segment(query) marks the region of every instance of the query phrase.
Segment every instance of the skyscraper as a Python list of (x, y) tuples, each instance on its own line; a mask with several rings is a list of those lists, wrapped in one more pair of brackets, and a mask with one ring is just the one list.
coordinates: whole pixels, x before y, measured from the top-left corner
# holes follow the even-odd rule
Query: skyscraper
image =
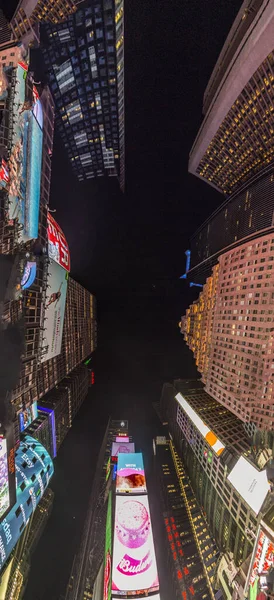
[[(161, 408), (167, 419), (171, 441), (183, 465), (182, 477), (188, 476), (195, 503), (199, 506), (195, 528), (199, 528), (199, 521), (204, 519), (209, 529), (209, 549), (213, 557), (214, 543), (220, 553), (219, 560), (215, 562), (214, 576), (211, 580), (215, 589), (221, 589), (225, 598), (242, 598), (253, 547), (253, 538), (257, 533), (261, 518), (268, 511), (271, 504), (270, 488), (265, 470), (259, 470), (254, 463), (248, 438), (241, 421), (207, 394), (203, 389), (201, 383), (194, 381), (177, 380), (164, 386), (161, 401)], [(253, 495), (251, 481), (257, 486), (258, 494)], [(206, 563), (199, 555), (205, 568)]]
[(71, 14), (63, 24), (47, 23), (41, 29), (41, 43), (49, 84), (56, 105), (56, 124), (67, 152), (73, 171), (80, 181), (98, 176), (120, 176), (120, 186), (124, 188), (124, 59), (123, 0), (115, 3), (111, 0), (93, 0), (81, 4), (75, 14)]
[(189, 276), (192, 281), (204, 283), (221, 252), (239, 243), (246, 238), (257, 237), (260, 233), (265, 234), (273, 226), (274, 192), (273, 153), (274, 149), (273, 126), (273, 109), (274, 79), (272, 25), (274, 18), (273, 5), (264, 1), (256, 2), (247, 0), (243, 3), (233, 24), (205, 91), (203, 108), (204, 118), (190, 153), (189, 172), (197, 176), (225, 195), (227, 200), (207, 219), (190, 240), (191, 260)]
[(272, 371), (273, 353), (272, 330), (273, 278), (274, 238), (272, 233), (245, 243), (219, 256), (218, 265), (214, 267), (212, 276), (208, 278), (198, 300), (191, 305), (182, 321), (182, 329), (187, 343), (194, 353), (198, 369), (202, 375), (206, 391), (244, 421), (256, 423), (257, 427), (269, 430), (273, 429), (274, 417), (273, 375)]
[(155, 470), (157, 484), (157, 494), (161, 502), (162, 523), (165, 529), (165, 546), (162, 553), (165, 558), (165, 566), (164, 571), (171, 597), (177, 600), (181, 599), (188, 600), (189, 598), (206, 600), (211, 598), (214, 591), (213, 581), (219, 556), (219, 552), (212, 537), (204, 515), (193, 493), (181, 459), (178, 454), (172, 441), (168, 438), (160, 436), (154, 440)]

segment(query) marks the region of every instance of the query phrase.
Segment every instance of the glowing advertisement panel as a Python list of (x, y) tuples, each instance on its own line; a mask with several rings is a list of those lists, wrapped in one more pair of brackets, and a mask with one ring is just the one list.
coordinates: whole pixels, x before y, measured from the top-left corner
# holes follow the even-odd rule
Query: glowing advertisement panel
[(0, 571), (21, 535), (28, 522), (31, 515), (37, 506), (45, 491), (53, 474), (53, 463), (46, 449), (37, 440), (27, 435), (23, 441), (21, 441), (16, 453), (16, 463), (17, 501), (0, 524)]
[(41, 360), (43, 362), (60, 354), (62, 341), (63, 326), (65, 311), (68, 273), (54, 261), (50, 261), (50, 264), (48, 268), (48, 295), (46, 299), (45, 312), (45, 319), (43, 325), (44, 329), (45, 327), (43, 345), (44, 353)]
[(104, 591), (103, 600), (110, 600), (111, 596), (111, 566), (112, 544), (111, 534), (112, 500), (112, 493), (110, 490), (108, 499), (107, 516), (106, 525), (105, 548), (105, 553), (104, 576)]
[(190, 405), (183, 397), (179, 392), (175, 397), (177, 401), (180, 406), (184, 411), (203, 436), (206, 441), (212, 448), (217, 455), (220, 456), (225, 448), (225, 446), (217, 437), (214, 433), (202, 420), (196, 412)]
[(48, 212), (48, 226), (47, 230), (48, 236), (48, 253), (50, 258), (55, 261), (61, 266), (69, 272), (70, 270), (70, 256), (68, 244), (66, 240), (65, 236), (62, 230), (58, 224), (52, 216), (50, 212)]
[(267, 495), (270, 489), (270, 486), (267, 479), (266, 470), (259, 471), (243, 457), (240, 457), (236, 464), (229, 475), (228, 479), (242, 497), (256, 514), (258, 514)]
[(159, 584), (150, 515), (148, 497), (146, 496), (133, 496), (130, 498), (116, 495), (115, 527), (114, 534), (114, 547), (112, 567), (112, 593), (124, 595), (133, 591), (154, 589), (156, 592), (159, 588)]
[(251, 571), (249, 576), (249, 580), (250, 588), (254, 589), (258, 574), (267, 573), (273, 565), (274, 561), (274, 545), (265, 534), (261, 529), (258, 538), (257, 543), (254, 550), (254, 554), (251, 561)]
[(21, 287), (23, 290), (29, 288), (34, 282), (36, 277), (36, 273), (37, 267), (36, 262), (28, 261), (27, 262), (24, 268), (24, 271), (21, 282)]
[(37, 402), (36, 400), (31, 406), (26, 408), (25, 410), (20, 413), (19, 414), (19, 420), (20, 432), (24, 431), (32, 422), (34, 420), (38, 417)]
[(39, 204), (40, 202), (40, 187), (42, 156), (42, 144), (43, 138), (42, 127), (42, 119), (39, 125), (34, 115), (37, 110), (36, 104), (41, 103), (35, 96), (33, 99), (33, 107), (30, 102), (26, 101), (26, 83), (28, 68), (23, 62), (19, 62), (17, 69), (15, 92), (15, 101), (13, 113), (13, 125), (12, 148), (8, 163), (9, 177), (9, 220), (17, 219), (19, 223), (23, 226), (23, 231), (19, 234), (24, 242), (38, 237)]
[(122, 454), (118, 453), (118, 460), (116, 484), (116, 493), (130, 493), (134, 494), (139, 493), (147, 493), (142, 453)]
[(0, 437), (0, 519), (8, 509), (10, 505), (9, 484), (8, 461), (7, 446), (7, 442), (5, 438)]
[(10, 179), (8, 165), (6, 161), (2, 158), (1, 162), (0, 163), (0, 187), (6, 188), (8, 183), (10, 182)]
[(117, 436), (115, 440), (117, 442), (123, 442), (127, 443), (129, 442), (129, 438), (128, 436), (124, 436), (120, 435), (121, 436)]
[(118, 456), (119, 453), (125, 453), (123, 454), (134, 453), (135, 451), (135, 444), (133, 443), (126, 442), (122, 441), (124, 442), (113, 442), (111, 456)]

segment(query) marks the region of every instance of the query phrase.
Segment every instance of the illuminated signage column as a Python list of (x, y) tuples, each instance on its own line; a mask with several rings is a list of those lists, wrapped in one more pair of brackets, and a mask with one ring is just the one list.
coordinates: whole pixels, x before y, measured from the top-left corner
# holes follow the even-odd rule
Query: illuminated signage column
[[(140, 597), (145, 597), (149, 594), (159, 592), (159, 584), (149, 507), (142, 453), (119, 454), (116, 483), (116, 502), (114, 536), (114, 547), (112, 567), (112, 599), (120, 596), (131, 597), (136, 594)], [(155, 599), (158, 596), (150, 596)]]

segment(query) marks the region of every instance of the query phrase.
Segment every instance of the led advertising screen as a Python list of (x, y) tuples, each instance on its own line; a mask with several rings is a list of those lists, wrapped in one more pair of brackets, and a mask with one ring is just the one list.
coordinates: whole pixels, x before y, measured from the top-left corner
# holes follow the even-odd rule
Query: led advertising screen
[(53, 463), (46, 449), (36, 440), (30, 436), (26, 436), (25, 440), (21, 441), (16, 453), (16, 461), (17, 499), (16, 503), (7, 514), (0, 524), (0, 571), (19, 539), (32, 514), (44, 493), (48, 485), (53, 473)]
[(1, 162), (0, 163), (0, 187), (6, 188), (8, 183), (10, 182), (10, 179), (8, 165), (6, 161), (2, 158)]
[(43, 362), (60, 354), (62, 339), (63, 327), (65, 312), (68, 272), (61, 267), (54, 261), (50, 261), (50, 264), (48, 268), (48, 295), (46, 299), (45, 314), (45, 319), (42, 326), (45, 328), (44, 334), (43, 347), (44, 353), (41, 360)]
[(9, 484), (8, 462), (7, 443), (6, 439), (0, 436), (0, 519), (8, 509), (10, 505)]
[(242, 497), (256, 514), (258, 514), (267, 495), (270, 489), (270, 486), (267, 479), (266, 470), (259, 471), (243, 457), (240, 457), (236, 464), (229, 475), (228, 479)]
[(55, 261), (61, 266), (69, 272), (70, 270), (70, 256), (68, 244), (66, 240), (65, 236), (62, 230), (58, 224), (52, 216), (50, 212), (48, 212), (48, 226), (47, 230), (48, 236), (48, 254), (51, 259)]
[(111, 455), (112, 457), (116, 456), (120, 453), (128, 454), (129, 453), (134, 453), (135, 451), (135, 447), (134, 443), (124, 442), (125, 441), (121, 442), (113, 442)]
[(134, 496), (130, 497), (116, 496), (115, 524), (114, 535), (114, 547), (112, 569), (112, 593), (124, 595), (127, 592), (142, 590), (149, 590), (153, 589), (157, 591), (159, 584), (150, 515), (148, 498), (145, 494), (144, 496)]
[(121, 436), (117, 436), (115, 440), (117, 442), (123, 442), (127, 443), (129, 442), (129, 438), (128, 436), (124, 436), (120, 435)]
[(147, 493), (142, 453), (122, 454), (118, 453), (118, 460), (116, 484), (116, 493), (129, 493), (133, 494), (140, 493)]
[(37, 404), (36, 400), (31, 406), (26, 408), (25, 410), (20, 413), (19, 414), (19, 422), (20, 432), (24, 431), (38, 416)]
[(36, 262), (28, 261), (25, 265), (23, 274), (21, 282), (21, 287), (23, 290), (29, 288), (34, 282), (36, 277), (36, 273), (37, 267)]
[(112, 545), (111, 524), (112, 518), (111, 520), (112, 514), (112, 493), (110, 490), (108, 500), (107, 515), (106, 526), (105, 549), (105, 554), (104, 577), (104, 591), (103, 600), (110, 600), (111, 596), (111, 567)]
[(10, 220), (17, 219), (19, 223), (23, 226), (23, 231), (19, 233), (23, 241), (27, 241), (38, 237), (39, 202), (40, 204), (40, 183), (41, 175), (43, 134), (42, 129), (42, 122), (40, 119), (40, 126), (34, 115), (37, 110), (36, 103), (41, 102), (34, 96), (32, 102), (26, 100), (26, 83), (28, 68), (23, 62), (18, 63), (16, 76), (15, 95), (16, 101), (14, 105), (13, 118), (12, 148), (8, 163), (9, 181), (9, 211), (8, 215)]

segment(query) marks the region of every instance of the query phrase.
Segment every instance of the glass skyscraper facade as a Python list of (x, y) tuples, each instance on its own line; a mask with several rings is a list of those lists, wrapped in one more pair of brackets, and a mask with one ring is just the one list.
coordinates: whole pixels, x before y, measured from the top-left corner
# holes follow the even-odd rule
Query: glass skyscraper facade
[(124, 100), (123, 49), (124, 45), (123, 24), (123, 2), (114, 2), (114, 0), (93, 0), (81, 4), (76, 13), (71, 15), (64, 23), (57, 24), (49, 23), (43, 25), (41, 29), (42, 49), (50, 88), (55, 101), (56, 113), (56, 125), (65, 146), (73, 171), (80, 181), (103, 175), (120, 176), (121, 187), (124, 187)]

